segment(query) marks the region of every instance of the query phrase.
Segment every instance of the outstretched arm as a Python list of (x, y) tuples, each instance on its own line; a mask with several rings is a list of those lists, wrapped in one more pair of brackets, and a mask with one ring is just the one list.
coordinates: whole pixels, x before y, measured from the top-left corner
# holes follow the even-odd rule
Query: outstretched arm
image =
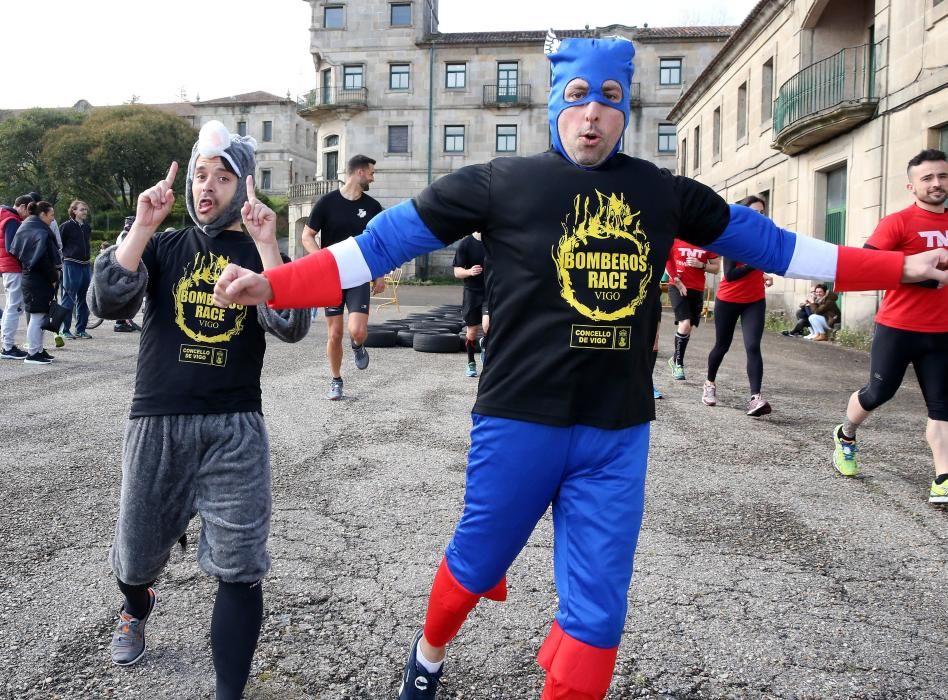
[(474, 231), (485, 229), (489, 183), (489, 165), (466, 167), (441, 178), (411, 201), (406, 201), (382, 212), (371, 220), (362, 234), (259, 275), (232, 265), (223, 271), (215, 288), (215, 302), (223, 306), (232, 303), (251, 304), (268, 303), (277, 308), (300, 308), (318, 306), (337, 306), (341, 301), (341, 290), (355, 287), (383, 276), (387, 272), (420, 255), (440, 248)]

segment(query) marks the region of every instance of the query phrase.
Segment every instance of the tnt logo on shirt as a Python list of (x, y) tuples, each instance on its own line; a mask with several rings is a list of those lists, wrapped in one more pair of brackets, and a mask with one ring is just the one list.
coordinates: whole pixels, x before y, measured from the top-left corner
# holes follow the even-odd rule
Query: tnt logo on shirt
[(921, 231), (917, 233), (921, 237), (926, 239), (926, 243), (928, 248), (948, 247), (948, 232), (934, 231)]

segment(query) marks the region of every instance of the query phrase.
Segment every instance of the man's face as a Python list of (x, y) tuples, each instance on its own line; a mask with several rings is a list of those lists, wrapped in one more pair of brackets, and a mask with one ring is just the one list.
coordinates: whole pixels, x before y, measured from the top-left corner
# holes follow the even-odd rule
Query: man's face
[(363, 191), (367, 191), (370, 189), (370, 185), (374, 180), (375, 167), (372, 163), (366, 166), (366, 167), (357, 169), (353, 174), (356, 183)]
[(21, 219), (25, 219), (28, 215), (28, 204), (22, 204), (14, 207), (17, 211), (21, 218)]
[[(560, 141), (572, 160), (581, 166), (594, 167), (603, 162), (610, 154), (621, 136), (624, 126), (624, 113), (618, 108), (612, 108), (597, 102), (591, 102), (567, 108), (560, 113), (557, 124)], [(581, 99), (587, 95), (589, 88), (587, 81), (581, 78), (576, 78), (567, 84), (564, 95), (566, 103)], [(602, 92), (606, 99), (618, 105), (624, 98), (622, 89), (618, 82), (613, 80), (606, 80), (602, 87)]]
[(192, 195), (196, 214), (199, 224), (206, 225), (217, 219), (234, 198), (239, 183), (236, 175), (224, 167), (221, 157), (208, 158), (200, 155), (196, 162), (194, 175), (192, 183)]
[(74, 216), (77, 221), (83, 222), (87, 219), (89, 212), (88, 206), (84, 203), (81, 203), (75, 208), (74, 212)]
[(918, 201), (935, 206), (943, 205), (948, 195), (948, 161), (926, 161), (911, 168), (909, 174), (910, 181), (906, 188), (913, 193)]

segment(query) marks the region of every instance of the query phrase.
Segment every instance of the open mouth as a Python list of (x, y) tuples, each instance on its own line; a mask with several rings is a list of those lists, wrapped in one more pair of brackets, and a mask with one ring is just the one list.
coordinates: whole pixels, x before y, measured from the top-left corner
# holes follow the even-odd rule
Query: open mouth
[(199, 214), (205, 214), (213, 209), (214, 205), (213, 200), (207, 197), (203, 197), (198, 200), (197, 210)]
[(601, 140), (600, 136), (594, 132), (582, 134), (581, 133), (580, 140), (583, 145), (590, 146), (594, 146), (598, 144)]

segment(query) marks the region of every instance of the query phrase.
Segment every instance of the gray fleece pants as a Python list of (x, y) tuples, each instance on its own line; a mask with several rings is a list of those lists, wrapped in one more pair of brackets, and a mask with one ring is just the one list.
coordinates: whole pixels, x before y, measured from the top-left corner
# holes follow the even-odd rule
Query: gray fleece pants
[(178, 539), (182, 536), (195, 512), (203, 518), (197, 552), (198, 564), (205, 573), (230, 583), (252, 583), (263, 578), (271, 566), (267, 548), (271, 511), (271, 480), (268, 436), (262, 414), (251, 412), (223, 414), (154, 416), (129, 419), (125, 432), (119, 514), (111, 554), (112, 569), (117, 578), (128, 585), (145, 585), (158, 577)]

